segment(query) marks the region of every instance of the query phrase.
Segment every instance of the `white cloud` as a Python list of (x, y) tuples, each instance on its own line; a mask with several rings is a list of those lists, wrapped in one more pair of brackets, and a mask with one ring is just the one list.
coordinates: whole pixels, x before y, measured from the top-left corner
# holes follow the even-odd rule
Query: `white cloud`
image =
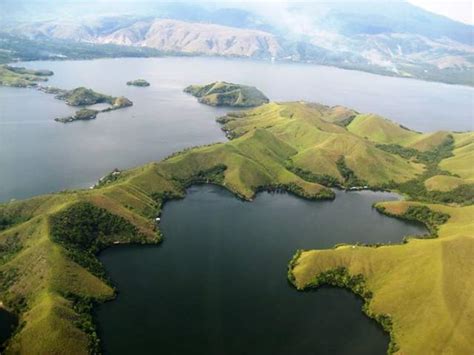
[(407, 0), (412, 4), (420, 7), (424, 9), (450, 18), (458, 21), (473, 25), (474, 24), (473, 5), (472, 1), (468, 0), (451, 0), (453, 1), (445, 0), (441, 1), (437, 0)]

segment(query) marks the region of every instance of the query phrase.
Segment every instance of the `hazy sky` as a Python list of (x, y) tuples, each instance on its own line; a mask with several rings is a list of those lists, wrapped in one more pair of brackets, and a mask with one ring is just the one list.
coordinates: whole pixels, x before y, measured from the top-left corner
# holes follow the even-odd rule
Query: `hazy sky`
[(436, 0), (408, 0), (408, 2), (432, 12), (440, 14), (453, 19), (459, 21), (470, 24), (474, 24), (473, 3), (471, 0), (442, 0), (444, 1)]

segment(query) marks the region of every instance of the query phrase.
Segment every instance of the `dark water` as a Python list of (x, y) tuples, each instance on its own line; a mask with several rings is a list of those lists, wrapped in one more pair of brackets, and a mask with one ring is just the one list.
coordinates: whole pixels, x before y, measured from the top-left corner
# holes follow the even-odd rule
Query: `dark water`
[[(74, 109), (48, 95), (32, 89), (0, 88), (0, 201), (70, 188), (91, 186), (100, 177), (115, 168), (127, 168), (160, 159), (177, 150), (192, 146), (224, 140), (224, 136), (214, 119), (226, 111), (198, 104), (194, 98), (183, 93), (181, 89), (190, 84), (224, 80), (257, 86), (273, 100), (307, 100), (332, 105), (341, 104), (365, 112), (375, 112), (395, 120), (411, 128), (423, 131), (443, 129), (464, 130), (473, 128), (474, 88), (379, 76), (365, 73), (311, 65), (284, 64), (205, 58), (143, 58), (139, 59), (109, 59), (89, 61), (49, 62), (33, 62), (21, 64), (33, 68), (47, 68), (56, 72), (48, 84), (68, 89), (83, 85), (107, 94), (127, 96), (135, 103), (133, 107), (100, 115), (96, 120), (65, 125), (52, 121), (56, 117), (71, 115)], [(126, 87), (126, 81), (143, 77), (152, 84), (149, 88)]]
[(397, 198), (393, 194), (368, 192), (338, 192), (335, 202), (312, 202), (286, 194), (260, 193), (252, 203), (238, 200), (225, 190), (212, 186), (200, 186), (190, 188), (185, 199), (167, 203), (164, 209), (161, 228), (165, 236), (165, 242), (159, 247), (134, 246), (111, 248), (102, 253), (100, 258), (120, 291), (117, 299), (98, 307), (97, 317), (105, 352), (113, 354), (223, 354), (385, 354), (389, 339), (379, 326), (361, 313), (362, 301), (344, 289), (322, 288), (315, 292), (298, 292), (287, 283), (285, 267), (297, 249), (327, 248), (341, 242), (399, 242), (404, 235), (425, 233), (423, 227), (380, 215), (371, 206), (374, 201)]
[(8, 312), (1, 308), (0, 309), (0, 353), (2, 349), (2, 344), (9, 338), (13, 330), (17, 325), (18, 321), (17, 317), (11, 313)]

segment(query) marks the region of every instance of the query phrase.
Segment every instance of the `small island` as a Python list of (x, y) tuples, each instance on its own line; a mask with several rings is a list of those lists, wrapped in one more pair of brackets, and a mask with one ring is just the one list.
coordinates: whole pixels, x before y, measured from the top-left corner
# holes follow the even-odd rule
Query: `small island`
[(56, 118), (55, 121), (65, 123), (72, 122), (78, 120), (86, 120), (95, 119), (98, 113), (103, 112), (107, 112), (131, 106), (134, 105), (132, 101), (125, 97), (115, 97), (95, 92), (94, 90), (83, 87), (79, 87), (71, 90), (66, 90), (53, 87), (49, 87), (39, 86), (38, 89), (43, 92), (50, 94), (54, 94), (57, 99), (65, 101), (69, 106), (89, 106), (102, 103), (104, 103), (111, 105), (101, 110), (97, 110), (86, 108), (84, 108), (76, 112), (73, 116), (69, 116), (64, 118)]
[(68, 123), (79, 120), (88, 120), (95, 119), (99, 111), (91, 109), (83, 108), (79, 110), (74, 114), (74, 115), (61, 118), (55, 118), (55, 121), (63, 123)]
[(49, 70), (39, 70), (27, 69), (23, 67), (15, 67), (7, 65), (0, 65), (0, 85), (4, 86), (15, 87), (33, 87), (38, 85), (38, 82), (44, 82), (48, 80), (47, 76), (51, 76), (55, 73)]
[(135, 79), (137, 80), (129, 81), (126, 84), (126, 85), (131, 86), (143, 87), (147, 87), (150, 86), (150, 83), (143, 79)]
[(255, 107), (269, 102), (269, 99), (260, 91), (254, 87), (220, 81), (205, 85), (191, 85), (185, 88), (184, 92), (188, 93), (198, 98), (198, 102), (213, 106), (218, 106), (239, 107), (243, 108), (248, 107)]

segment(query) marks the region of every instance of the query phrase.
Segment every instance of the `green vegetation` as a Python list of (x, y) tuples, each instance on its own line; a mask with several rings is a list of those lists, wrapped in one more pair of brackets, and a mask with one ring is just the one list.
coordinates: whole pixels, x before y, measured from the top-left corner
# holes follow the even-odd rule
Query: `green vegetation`
[(100, 263), (95, 257), (96, 253), (112, 243), (119, 235), (122, 241), (131, 242), (143, 242), (146, 240), (145, 236), (140, 235), (138, 228), (122, 217), (112, 214), (105, 209), (97, 207), (88, 202), (79, 202), (52, 216), (50, 221), (51, 229), (50, 233), (53, 241), (63, 245), (66, 250), (69, 257), (77, 263), (85, 268), (95, 275), (101, 278), (105, 279), (105, 272)]
[(375, 205), (376, 209), (380, 212), (390, 216), (397, 217), (402, 219), (421, 222), (426, 226), (430, 233), (430, 237), (437, 237), (438, 227), (443, 224), (447, 222), (450, 216), (445, 213), (432, 210), (426, 206), (422, 205), (421, 207), (417, 205), (408, 207), (403, 214), (391, 214), (387, 211), (383, 205)]
[[(473, 346), (472, 339), (473, 331), (470, 319), (474, 314), (474, 301), (466, 290), (474, 287), (474, 262), (470, 256), (474, 249), (472, 239), (474, 206), (451, 206), (404, 201), (394, 201), (377, 204), (385, 213), (403, 218), (416, 219), (433, 226), (438, 236), (430, 239), (409, 238), (406, 244), (380, 246), (376, 247), (344, 245), (332, 249), (303, 251), (293, 262), (291, 272), (295, 286), (299, 289), (313, 287), (315, 278), (331, 270), (343, 268), (353, 277), (361, 274), (365, 281), (365, 288), (374, 295), (366, 308), (374, 314), (384, 314), (390, 316), (392, 323), (391, 335), (398, 345), (400, 353), (422, 354), (427, 353), (468, 353)], [(432, 324), (436, 318), (436, 327)]]
[(358, 178), (352, 169), (349, 168), (346, 163), (345, 160), (344, 156), (342, 156), (336, 161), (336, 165), (338, 169), (341, 176), (343, 177), (345, 185), (350, 187), (353, 186), (361, 186), (366, 184), (366, 182)]
[(198, 102), (213, 106), (247, 107), (255, 107), (269, 102), (269, 99), (260, 91), (254, 87), (224, 82), (216, 82), (206, 85), (192, 85), (185, 88), (184, 92), (188, 93), (198, 98)]
[(132, 106), (133, 102), (124, 97), (114, 97), (95, 92), (91, 89), (88, 89), (84, 87), (79, 87), (72, 90), (65, 90), (54, 87), (47, 87), (41, 86), (37, 88), (43, 92), (50, 94), (54, 94), (57, 99), (65, 101), (68, 105), (75, 106), (88, 106), (100, 103), (106, 103), (111, 106), (101, 110), (97, 110), (85, 108), (80, 109), (71, 116), (60, 118), (56, 118), (55, 121), (63, 123), (68, 123), (79, 120), (88, 120), (95, 119), (100, 112), (107, 112), (127, 107)]
[[(109, 245), (124, 243), (158, 243), (162, 236), (154, 220), (167, 200), (184, 197), (186, 186), (198, 183), (212, 183), (224, 187), (242, 199), (250, 200), (262, 189), (282, 189), (308, 199), (334, 198), (334, 192), (326, 186), (351, 186), (367, 182), (371, 187), (384, 186), (399, 189), (407, 183), (424, 186), (427, 179), (454, 173), (467, 182), (471, 173), (459, 162), (468, 160), (472, 135), (465, 133), (422, 135), (397, 126), (396, 131), (409, 134), (399, 141), (393, 133), (385, 134), (392, 142), (374, 140), (354, 133), (354, 122), (361, 125), (359, 113), (347, 124), (347, 119), (352, 113), (349, 109), (297, 102), (293, 103), (271, 103), (243, 112), (235, 112), (220, 119), (231, 141), (193, 148), (176, 153), (161, 161), (126, 171), (114, 171), (102, 178), (93, 189), (47, 195), (0, 205), (0, 272), (1, 278), (0, 299), (8, 309), (18, 313), (22, 325), (9, 342), (6, 353), (86, 353), (98, 347), (97, 335), (90, 318), (90, 304), (110, 299), (115, 295), (96, 256), (96, 252)], [(437, 232), (438, 238), (426, 239), (409, 238), (406, 244), (387, 246), (343, 246), (321, 251), (299, 251), (290, 264), (290, 279), (299, 290), (308, 287), (322, 273), (318, 281), (351, 288), (365, 297), (372, 294), (365, 311), (392, 333), (392, 349), (407, 353), (463, 353), (474, 347), (471, 320), (474, 316), (474, 302), (468, 291), (474, 288), (473, 242), (474, 212), (471, 200), (466, 200), (466, 183), (445, 191), (429, 189), (429, 193), (457, 195), (456, 206), (416, 201), (397, 201), (378, 205), (385, 213), (423, 221)], [(417, 150), (416, 154), (407, 157), (376, 145), (395, 144)], [(431, 195), (415, 195), (407, 197), (429, 199)], [(384, 121), (380, 126), (390, 130), (393, 126)], [(376, 127), (378, 121), (372, 117), (371, 122)]]
[(37, 86), (39, 82), (43, 82), (48, 80), (47, 76), (53, 75), (53, 72), (48, 70), (34, 70), (26, 69), (22, 67), (16, 67), (5, 65), (0, 65), (0, 85), (4, 86), (19, 87), (28, 87)]
[[(388, 352), (421, 354), (426, 353), (467, 353), (474, 345), (472, 341), (474, 335), (470, 320), (474, 315), (474, 301), (462, 290), (473, 287), (474, 265), (469, 255), (473, 252), (474, 190), (472, 167), (467, 162), (472, 159), (474, 143), (472, 132), (466, 133), (437, 132), (424, 134), (412, 131), (374, 115), (357, 115), (347, 127), (348, 131), (373, 143), (377, 149), (424, 167), (422, 171), (410, 179), (399, 182), (391, 181), (381, 186), (397, 190), (416, 201), (403, 201), (380, 203), (375, 206), (378, 210), (388, 215), (424, 223), (430, 232), (427, 238), (412, 237), (404, 240), (405, 244), (386, 246), (378, 244), (373, 246), (343, 245), (327, 250), (299, 251), (292, 261), (289, 272), (290, 279), (298, 289), (314, 288), (322, 284), (351, 288), (346, 283), (354, 278), (364, 279), (364, 287), (372, 296), (364, 307), (364, 311), (375, 318), (391, 334), (391, 344)], [(436, 204), (432, 202), (456, 204), (451, 206)], [(432, 327), (432, 320), (436, 319), (436, 326)]]
[[(45, 39), (31, 39), (6, 33), (0, 33), (0, 63), (9, 63), (17, 61), (50, 60), (62, 60), (83, 59), (106, 58), (129, 57), (158, 57), (165, 54), (161, 51), (153, 48), (143, 47), (124, 46), (111, 44), (97, 44), (64, 40), (51, 38)], [(167, 55), (185, 56), (185, 53), (167, 52)]]
[(143, 79), (135, 79), (137, 80), (129, 81), (126, 84), (126, 85), (131, 86), (146, 87), (150, 86), (150, 83)]
[(61, 118), (56, 118), (55, 121), (63, 123), (67, 123), (79, 120), (88, 120), (95, 119), (99, 111), (85, 108), (83, 108), (77, 111), (76, 111), (74, 115), (72, 116), (65, 117)]

